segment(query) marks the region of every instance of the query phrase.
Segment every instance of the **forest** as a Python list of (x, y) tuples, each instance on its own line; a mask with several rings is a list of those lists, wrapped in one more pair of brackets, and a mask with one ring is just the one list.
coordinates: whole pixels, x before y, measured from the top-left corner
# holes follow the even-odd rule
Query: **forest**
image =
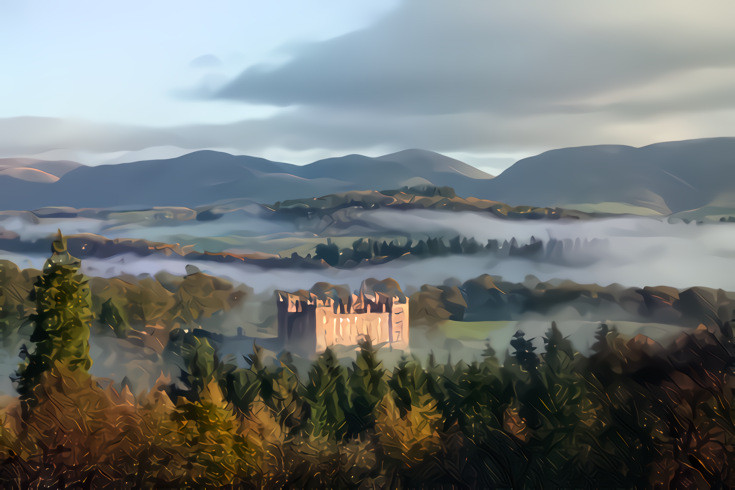
[[(365, 487), (618, 487), (730, 488), (735, 485), (732, 461), (735, 441), (734, 377), (735, 345), (730, 322), (715, 321), (681, 334), (667, 348), (640, 335), (630, 339), (602, 323), (589, 355), (581, 355), (553, 322), (543, 338), (544, 348), (538, 351), (522, 331), (515, 334), (503, 363), (489, 344), (479, 360), (440, 363), (432, 356), (424, 361), (407, 353), (391, 370), (382, 364), (379, 347), (366, 339), (348, 366), (330, 348), (314, 359), (306, 375), (300, 375), (288, 352), (271, 359), (256, 344), (242, 366), (221, 355), (208, 339), (181, 328), (171, 330), (164, 354), (179, 370), (175, 376), (161, 374), (152, 388), (133, 393), (132, 384), (91, 376), (90, 327), (98, 323), (87, 278), (80, 273), (80, 261), (69, 254), (61, 235), (53, 244), (53, 252), (31, 290), (32, 310), (28, 312), (32, 345), (22, 348), (14, 380), (18, 395), (5, 403), (0, 414), (0, 484), (7, 488), (71, 487), (92, 488), (218, 487), (243, 488)], [(108, 323), (121, 313), (105, 308)]]

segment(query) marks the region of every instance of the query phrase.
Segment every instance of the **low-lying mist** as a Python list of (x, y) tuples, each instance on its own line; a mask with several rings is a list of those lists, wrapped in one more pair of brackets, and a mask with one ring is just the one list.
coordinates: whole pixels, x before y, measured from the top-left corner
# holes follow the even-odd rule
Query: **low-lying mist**
[[(224, 264), (202, 261), (193, 263), (203, 271), (244, 283), (258, 291), (307, 288), (319, 281), (346, 283), (355, 289), (367, 277), (394, 278), (405, 288), (417, 288), (424, 284), (440, 284), (449, 278), (465, 280), (483, 273), (499, 275), (511, 281), (521, 281), (529, 274), (544, 280), (556, 278), (603, 285), (617, 283), (628, 286), (663, 285), (684, 288), (696, 285), (735, 290), (735, 276), (729, 272), (735, 268), (735, 226), (731, 223), (697, 224), (671, 223), (656, 218), (624, 217), (581, 221), (559, 220), (505, 220), (478, 213), (423, 210), (408, 211), (386, 210), (354, 210), (351, 216), (357, 224), (346, 228), (322, 223), (302, 224), (296, 234), (327, 237), (346, 236), (409, 236), (415, 239), (426, 237), (473, 237), (481, 243), (493, 239), (501, 241), (515, 239), (520, 243), (527, 243), (533, 236), (548, 245), (549, 240), (566, 241), (567, 245), (555, 259), (511, 257), (482, 254), (478, 255), (435, 257), (418, 260), (409, 257), (379, 265), (358, 267), (350, 270), (331, 269), (317, 270), (265, 270), (257, 266), (233, 263)], [(245, 220), (238, 226), (230, 220), (221, 223), (192, 221), (174, 226), (124, 227), (127, 233), (116, 227), (109, 228), (110, 236), (150, 235), (158, 228), (163, 234), (158, 239), (186, 236), (224, 236), (228, 233), (248, 234), (255, 241), (263, 220)], [(109, 276), (123, 273), (152, 274), (162, 270), (183, 275), (187, 259), (149, 256), (122, 255), (107, 259), (85, 259), (84, 266), (87, 274)], [(67, 234), (67, 220), (60, 219), (53, 223), (31, 224), (16, 232), (36, 237), (49, 234), (58, 227)], [(24, 266), (40, 267), (46, 258), (37, 254), (28, 256), (0, 252), (0, 256)], [(91, 231), (92, 223), (73, 220), (71, 231)], [(279, 222), (262, 231), (288, 233), (289, 224)], [(597, 238), (597, 245), (589, 244)]]

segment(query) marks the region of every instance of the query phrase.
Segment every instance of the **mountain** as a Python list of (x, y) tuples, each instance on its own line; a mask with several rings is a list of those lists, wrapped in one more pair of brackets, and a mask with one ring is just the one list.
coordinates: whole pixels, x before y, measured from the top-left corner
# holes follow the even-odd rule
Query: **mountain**
[(654, 144), (639, 148), (612, 145), (569, 148), (554, 150), (519, 161), (484, 186), (476, 196), (501, 201), (512, 205), (563, 206), (590, 203), (615, 203), (646, 208), (665, 214), (701, 208), (714, 203), (729, 203), (732, 210), (735, 201), (735, 138), (711, 138)]
[(326, 159), (302, 166), (247, 156), (237, 156), (215, 151), (198, 151), (176, 158), (97, 166), (80, 166), (64, 174), (56, 181), (35, 182), (0, 173), (0, 209), (34, 209), (47, 206), (104, 207), (197, 206), (225, 200), (243, 198), (266, 203), (301, 197), (310, 197), (345, 191), (395, 188), (418, 182), (454, 186), (461, 190), (470, 189), (478, 182), (485, 182), (492, 177), (463, 163), (435, 153), (418, 150), (407, 151), (376, 158), (357, 155)]
[(302, 166), (247, 156), (237, 156), (215, 151), (199, 151), (175, 158), (90, 167), (68, 162), (44, 162), (19, 159), (0, 160), (0, 209), (27, 210), (50, 206), (107, 207), (197, 206), (237, 199), (267, 203), (353, 191), (394, 189), (425, 184), (453, 187), (460, 196), (471, 196), (516, 205), (574, 208), (587, 212), (644, 212), (695, 217), (733, 214), (735, 207), (735, 138), (714, 138), (654, 144), (639, 148), (611, 145), (557, 149), (521, 160), (495, 178), (458, 160), (424, 150), (407, 150), (374, 158), (356, 154), (326, 159)]
[(432, 151), (417, 149), (409, 149), (386, 155), (377, 158), (377, 160), (399, 163), (405, 167), (417, 172), (429, 171), (450, 176), (462, 175), (474, 179), (491, 179), (493, 176), (463, 162)]
[(30, 182), (47, 183), (52, 183), (57, 181), (62, 176), (72, 170), (81, 166), (79, 163), (70, 161), (50, 161), (27, 158), (0, 158), (0, 176), (8, 177)]

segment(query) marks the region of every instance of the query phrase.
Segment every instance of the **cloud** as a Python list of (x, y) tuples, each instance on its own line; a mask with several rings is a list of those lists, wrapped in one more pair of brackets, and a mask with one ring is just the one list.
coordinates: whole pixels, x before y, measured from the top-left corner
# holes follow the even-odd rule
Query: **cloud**
[(41, 117), (16, 117), (0, 119), (0, 148), (6, 156), (32, 154), (68, 149), (92, 152), (108, 152), (138, 150), (154, 146), (161, 146), (160, 140), (177, 147), (179, 143), (185, 143), (180, 135), (166, 129), (149, 128), (141, 126), (100, 123), (83, 120)]
[(211, 68), (218, 67), (222, 66), (222, 61), (216, 56), (212, 54), (206, 54), (197, 57), (190, 61), (189, 66), (193, 68)]
[[(368, 117), (359, 113), (306, 107), (283, 112), (270, 117), (217, 125), (187, 125), (164, 128), (105, 124), (88, 121), (28, 117), (0, 119), (0, 156), (33, 156), (45, 159), (68, 159), (87, 164), (116, 163), (150, 157), (171, 157), (192, 150), (207, 148), (297, 163), (307, 163), (322, 158), (350, 153), (361, 153), (375, 156), (407, 148), (422, 148), (456, 155), (472, 164), (482, 164), (498, 155), (504, 156), (505, 166), (524, 156), (559, 147), (612, 142), (641, 146), (655, 142), (726, 135), (721, 128), (735, 128), (735, 110), (704, 111), (672, 118), (667, 114), (625, 120), (605, 112), (530, 115), (513, 117), (484, 113)], [(143, 150), (172, 147), (162, 154)], [(498, 174), (502, 167), (492, 170)]]
[(592, 4), (575, 1), (521, 3), (515, 2), (478, 2), (458, 7), (456, 3), (410, 0), (371, 27), (323, 42), (304, 44), (292, 50), (290, 60), (278, 66), (253, 65), (216, 93), (215, 97), (282, 106), (313, 106), (396, 114), (438, 115), (480, 111), (513, 116), (562, 112), (579, 99), (655, 82), (679, 84), (675, 75), (702, 68), (735, 66), (732, 48), (735, 43), (735, 33), (724, 19), (735, 15), (735, 5), (722, 3), (692, 6), (683, 2), (649, 2), (644, 5), (631, 1)]
[[(288, 45), (278, 51), (277, 60), (249, 67), (229, 81), (203, 81), (198, 88), (208, 102), (189, 100), (192, 104), (212, 103), (212, 109), (242, 104), (243, 120), (221, 124), (191, 124), (165, 128), (128, 126), (39, 118), (0, 119), (0, 147), (6, 155), (36, 154), (60, 148), (82, 149), (91, 152), (139, 151), (149, 147), (169, 146), (183, 149), (218, 148), (256, 155), (323, 155), (358, 152), (375, 154), (414, 147), (473, 155), (482, 160), (503, 154), (527, 155), (550, 148), (614, 142), (638, 146), (660, 141), (727, 135), (721, 129), (735, 126), (735, 97), (731, 88), (735, 82), (735, 31), (731, 27), (735, 3), (721, 1), (695, 4), (676, 0), (594, 2), (563, 0), (552, 2), (432, 2), (408, 0), (376, 22), (363, 29), (323, 41)], [(261, 117), (248, 116), (251, 106), (275, 108)], [(192, 61), (195, 66), (215, 62), (209, 54)]]

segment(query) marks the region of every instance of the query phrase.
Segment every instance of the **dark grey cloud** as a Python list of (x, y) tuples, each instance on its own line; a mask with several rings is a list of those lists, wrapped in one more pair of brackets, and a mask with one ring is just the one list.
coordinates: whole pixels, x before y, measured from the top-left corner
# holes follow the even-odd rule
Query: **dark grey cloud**
[(431, 2), (411, 0), (373, 26), (327, 41), (302, 45), (291, 50), (291, 59), (279, 66), (251, 66), (216, 93), (214, 97), (281, 106), (314, 106), (396, 114), (450, 114), (479, 111), (513, 115), (565, 112), (573, 101), (651, 82), (702, 68), (735, 66), (735, 32), (721, 17), (735, 14), (735, 9), (726, 3), (690, 5), (677, 2), (652, 2), (645, 5), (630, 1), (597, 3), (592, 6), (579, 2)]

